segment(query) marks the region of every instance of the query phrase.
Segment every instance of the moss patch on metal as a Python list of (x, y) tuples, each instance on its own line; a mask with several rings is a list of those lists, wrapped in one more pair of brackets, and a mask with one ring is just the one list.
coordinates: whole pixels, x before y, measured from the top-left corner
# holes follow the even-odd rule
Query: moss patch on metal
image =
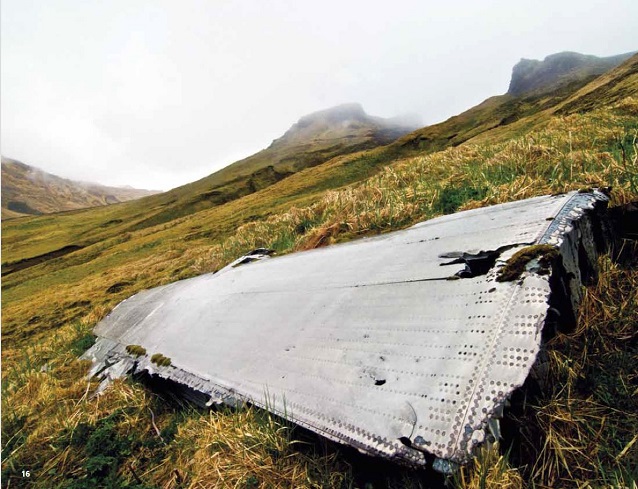
[(545, 244), (538, 244), (529, 246), (518, 251), (508, 260), (504, 267), (500, 269), (495, 281), (502, 282), (512, 281), (519, 278), (525, 270), (528, 263), (537, 258), (540, 266), (536, 273), (543, 274), (547, 274), (552, 261), (559, 256), (558, 249), (551, 245)]
[(166, 357), (160, 353), (155, 353), (151, 358), (151, 362), (154, 363), (159, 366), (170, 366), (171, 364), (171, 359), (167, 357)]
[(140, 357), (146, 355), (146, 349), (139, 345), (127, 345), (126, 348), (126, 352), (131, 355), (136, 357)]

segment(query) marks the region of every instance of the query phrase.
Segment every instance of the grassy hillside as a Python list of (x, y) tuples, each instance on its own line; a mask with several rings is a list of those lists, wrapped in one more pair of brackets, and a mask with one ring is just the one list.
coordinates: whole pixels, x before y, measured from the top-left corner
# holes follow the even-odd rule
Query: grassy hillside
[[(410, 130), (404, 126), (365, 114), (359, 105), (348, 104), (305, 116), (266, 149), (200, 180), (172, 190), (137, 201), (88, 211), (68, 212), (52, 218), (48, 216), (7, 223), (3, 229), (3, 266), (6, 273), (8, 263), (50, 254), (70, 246), (84, 247), (122, 234), (177, 221), (180, 217), (192, 215), (211, 208), (219, 212), (219, 229), (205, 230), (206, 237), (219, 236), (231, 231), (241, 222), (275, 212), (287, 203), (301, 199), (309, 203), (317, 192), (364, 179), (374, 171), (376, 165), (369, 165), (367, 159), (350, 165), (351, 157), (366, 149), (389, 143)], [(283, 180), (271, 202), (262, 202), (261, 198), (252, 199), (248, 196)], [(260, 203), (255, 206), (245, 205), (246, 201)], [(317, 170), (303, 173), (305, 168)], [(247, 198), (240, 204), (234, 201)]]
[[(25, 486), (20, 470), (32, 470), (34, 487), (121, 487), (203, 487), (221, 484), (239, 487), (362, 487), (368, 481), (376, 487), (426, 487), (437, 481), (432, 474), (399, 470), (353, 455), (350, 451), (322, 442), (259, 410), (201, 412), (154, 393), (136, 382), (120, 381), (99, 398), (90, 397), (97, 384), (84, 379), (88, 367), (76, 358), (92, 342), (91, 329), (115, 304), (139, 290), (218, 269), (248, 250), (265, 245), (285, 253), (400, 228), (440, 214), (534, 196), (594, 186), (613, 186), (613, 206), (638, 199), (638, 56), (576, 92), (556, 95), (557, 104), (520, 115), (520, 120), (486, 131), (466, 142), (440, 151), (403, 145), (409, 138), (388, 146), (338, 157), (297, 173), (239, 199), (152, 225), (144, 209), (125, 204), (3, 223), (3, 245), (3, 278), (2, 379), (3, 481), (11, 480), (11, 487)], [(638, 334), (634, 328), (638, 310), (638, 275), (635, 244), (625, 241), (625, 260), (617, 260), (619, 252), (601, 258), (601, 281), (588, 289), (577, 332), (557, 335), (549, 345), (549, 387), (541, 391), (526, 390), (528, 399), (514, 399), (509, 415), (514, 443), (485, 452), (473, 465), (464, 469), (453, 483), (463, 487), (535, 487), (630, 486), (638, 467), (638, 383), (634, 366), (638, 360)], [(164, 203), (160, 202), (150, 212), (160, 212)]]
[(61, 178), (20, 162), (2, 157), (2, 219), (13, 218), (28, 215), (39, 215), (69, 210), (87, 208), (128, 201), (158, 193), (158, 191), (143, 190), (123, 187), (109, 187), (91, 183), (79, 182)]
[[(303, 118), (268, 148), (201, 180), (146, 199), (103, 209), (62, 215), (54, 219), (43, 218), (12, 223), (3, 228), (3, 266), (10, 271), (12, 262), (44, 256), (72, 246), (84, 247), (122, 234), (176, 221), (180, 217), (193, 215), (211, 208), (217, 225), (204, 231), (190, 230), (186, 233), (192, 238), (199, 235), (209, 238), (219, 238), (234, 230), (240, 223), (276, 213), (290, 206), (312, 202), (321, 192), (365, 180), (398, 159), (435, 152), (470, 140), (485, 141), (517, 137), (552, 115), (568, 100), (585, 105), (587, 100), (598, 97), (612, 85), (627, 86), (626, 91), (612, 90), (602, 103), (610, 104), (630, 92), (635, 79), (636, 60), (636, 56), (618, 68), (625, 71), (606, 75), (590, 83), (592, 76), (573, 73), (568, 84), (546, 85), (544, 93), (516, 97), (510, 94), (493, 97), (473, 108), (444, 122), (416, 130), (396, 139), (406, 129), (366, 115), (359, 105), (352, 104), (321, 111)], [(247, 196), (272, 185), (272, 189), (253, 199)], [(588, 90), (587, 97), (578, 90)], [(372, 145), (372, 150), (362, 150)]]
[[(585, 78), (547, 94), (519, 97), (508, 95), (493, 97), (473, 108), (444, 122), (414, 131), (389, 144), (365, 151), (355, 151), (363, 144), (372, 144), (371, 139), (347, 138), (355, 145), (339, 149), (340, 155), (332, 157), (327, 153), (325, 163), (295, 173), (295, 163), (291, 164), (291, 154), (308, 163), (307, 141), (313, 137), (322, 144), (326, 141), (336, 141), (327, 137), (333, 124), (327, 124), (331, 109), (304, 118), (268, 148), (213, 175), (163, 194), (138, 201), (97, 210), (67, 213), (53, 218), (39, 218), (10, 223), (3, 228), (3, 266), (9, 271), (13, 262), (43, 256), (71, 246), (84, 247), (126, 233), (152, 227), (164, 223), (177, 222), (178, 218), (209, 209), (216, 225), (202, 231), (188, 230), (185, 235), (192, 237), (219, 238), (234, 230), (240, 223), (260, 218), (284, 210), (291, 205), (302, 205), (312, 201), (323, 192), (364, 180), (398, 159), (435, 152), (483, 136), (487, 139), (516, 137), (547, 118), (578, 90), (588, 85)], [(371, 119), (354, 106), (346, 106), (336, 110), (333, 119), (345, 116), (348, 122), (358, 118)], [(242, 176), (241, 171), (256, 170), (261, 164), (261, 170)], [(265, 191), (253, 199), (249, 195), (260, 189)], [(637, 63), (631, 62), (626, 70), (634, 70)], [(396, 137), (397, 133), (393, 132), (384, 137)], [(617, 96), (605, 101), (611, 103)], [(610, 80), (619, 79), (613, 75)]]

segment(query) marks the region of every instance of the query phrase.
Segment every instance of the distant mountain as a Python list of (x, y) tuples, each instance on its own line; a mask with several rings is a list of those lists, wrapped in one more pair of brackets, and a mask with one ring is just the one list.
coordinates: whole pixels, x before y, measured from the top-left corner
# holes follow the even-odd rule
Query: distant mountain
[[(443, 122), (419, 129), (402, 137), (387, 148), (400, 146), (403, 153), (407, 151), (437, 151), (452, 146), (456, 146), (482, 134), (488, 134), (496, 128), (502, 128), (531, 116), (553, 108), (558, 108), (561, 103), (593, 81), (636, 56), (630, 53), (604, 58), (567, 52), (547, 56), (544, 61), (522, 60), (513, 69), (509, 90), (506, 94), (490, 97), (478, 105)], [(634, 62), (627, 66), (635, 66)]]
[(149, 208), (156, 210), (149, 218), (137, 224), (137, 228), (155, 225), (214, 206), (225, 204), (268, 187), (303, 170), (320, 165), (338, 157), (386, 145), (419, 126), (413, 126), (414, 116), (394, 119), (385, 119), (368, 115), (358, 103), (341, 105), (303, 116), (279, 138), (274, 140), (267, 148), (251, 156), (236, 162), (200, 180), (169, 191), (148, 201)]
[(2, 212), (2, 219), (17, 217), (25, 215), (36, 215), (99, 206), (132, 200), (158, 193), (158, 191), (141, 190), (128, 187), (110, 187), (97, 184), (74, 181), (53, 175), (15, 160), (2, 157), (1, 164), (1, 176), (2, 194), (1, 198)]
[(572, 52), (562, 52), (547, 56), (543, 61), (527, 59), (522, 59), (514, 66), (508, 92), (512, 95), (517, 96), (532, 92), (545, 92), (553, 90), (577, 81), (590, 80), (610, 70), (630, 58), (635, 52), (608, 57), (599, 57)]
[(387, 144), (418, 127), (395, 122), (395, 119), (385, 119), (367, 115), (360, 104), (353, 103), (336, 106), (304, 116), (279, 138), (273, 141), (269, 147), (247, 158), (234, 163), (205, 179), (214, 182), (230, 181), (240, 175), (247, 176), (252, 173), (272, 166), (278, 172), (285, 174), (293, 173), (322, 163), (336, 156), (346, 154)]

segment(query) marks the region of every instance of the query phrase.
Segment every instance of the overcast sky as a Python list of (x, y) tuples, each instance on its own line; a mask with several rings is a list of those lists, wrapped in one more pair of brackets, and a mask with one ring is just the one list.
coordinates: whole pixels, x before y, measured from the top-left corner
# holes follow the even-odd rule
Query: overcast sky
[(638, 0), (431, 1), (427, 0), (358, 1), (208, 0), (1, 0), (1, 155), (14, 158), (60, 176), (112, 185), (130, 185), (141, 188), (168, 189), (205, 176), (226, 165), (263, 148), (305, 114), (342, 103), (360, 102), (368, 114), (387, 117), (417, 113), (424, 125), (440, 122), (492, 96), (506, 92), (512, 67), (521, 58), (543, 59), (548, 54), (567, 50), (603, 56), (638, 50)]

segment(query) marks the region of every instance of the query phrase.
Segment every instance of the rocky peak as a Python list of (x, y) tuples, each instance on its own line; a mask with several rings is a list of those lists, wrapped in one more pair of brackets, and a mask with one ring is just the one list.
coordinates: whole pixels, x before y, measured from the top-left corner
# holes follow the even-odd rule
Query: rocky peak
[(508, 93), (517, 96), (530, 92), (551, 90), (574, 81), (580, 81), (590, 77), (600, 75), (617, 66), (635, 53), (628, 53), (604, 58), (573, 52), (562, 52), (547, 56), (543, 61), (528, 59), (522, 59), (514, 66)]

